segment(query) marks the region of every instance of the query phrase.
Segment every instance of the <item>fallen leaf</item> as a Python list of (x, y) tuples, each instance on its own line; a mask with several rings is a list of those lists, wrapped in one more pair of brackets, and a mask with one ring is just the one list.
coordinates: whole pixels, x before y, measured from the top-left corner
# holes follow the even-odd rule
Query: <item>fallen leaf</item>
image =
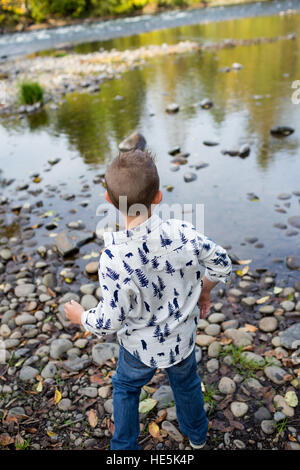
[(152, 398), (146, 398), (139, 403), (139, 413), (148, 413), (156, 406), (157, 402), (158, 401)]
[(43, 388), (43, 384), (41, 379), (38, 383), (37, 388), (36, 386), (36, 391), (40, 393), (41, 391), (42, 393)]
[(296, 394), (295, 391), (287, 391), (285, 395), (285, 400), (288, 405), (292, 407), (296, 407), (298, 404), (298, 399)]
[(7, 446), (13, 443), (14, 443), (14, 439), (7, 434), (8, 433), (2, 433), (4, 434), (0, 434), (0, 445), (3, 446)]
[(143, 388), (147, 393), (152, 394), (157, 390), (156, 388), (145, 385), (144, 387), (143, 385)]
[(244, 351), (253, 351), (254, 347), (253, 345), (247, 345), (249, 346), (245, 346), (241, 349)]
[(48, 429), (47, 434), (50, 438), (52, 438), (56, 436), (56, 433), (52, 431), (50, 431)]
[(290, 434), (289, 433), (288, 438), (289, 440), (293, 442), (296, 442), (297, 441), (295, 437)]
[(242, 265), (246, 264), (249, 264), (253, 261), (250, 259), (248, 260), (240, 260), (236, 261), (238, 262), (238, 264)]
[(281, 287), (274, 286), (273, 290), (274, 294), (278, 294), (282, 292), (283, 290), (283, 288)]
[(263, 297), (259, 299), (256, 300), (256, 304), (260, 304), (264, 303), (270, 299), (270, 296), (266, 296), (264, 297)]
[(156, 418), (155, 422), (158, 423), (159, 423), (165, 420), (167, 416), (167, 412), (166, 410), (162, 410), (162, 411), (159, 417), (157, 418)]
[(251, 332), (255, 332), (259, 329), (253, 325), (246, 323), (244, 327), (245, 330)]
[(149, 432), (151, 436), (157, 439), (158, 438), (160, 438), (160, 429), (158, 425), (154, 422), (151, 422), (149, 425)]
[(58, 404), (62, 397), (61, 392), (57, 389), (56, 388), (54, 396), (54, 400), (55, 404)]
[(237, 269), (236, 274), (242, 277), (243, 275), (244, 277), (245, 273), (246, 275), (249, 269), (249, 266), (245, 266), (242, 270), (238, 270)]
[(97, 426), (98, 422), (98, 417), (96, 411), (93, 409), (92, 409), (87, 413), (88, 417), (88, 420), (91, 427), (94, 428)]
[(222, 345), (227, 345), (231, 343), (232, 343), (232, 338), (228, 338), (224, 337), (220, 339), (219, 343)]

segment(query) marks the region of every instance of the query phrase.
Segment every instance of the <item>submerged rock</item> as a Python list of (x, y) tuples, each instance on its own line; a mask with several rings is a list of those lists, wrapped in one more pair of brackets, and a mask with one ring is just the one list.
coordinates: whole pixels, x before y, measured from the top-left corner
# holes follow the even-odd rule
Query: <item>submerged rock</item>
[(121, 152), (125, 152), (136, 149), (144, 150), (146, 146), (146, 141), (145, 137), (141, 134), (137, 132), (134, 132), (120, 143), (119, 145), (119, 149)]
[(178, 104), (176, 103), (172, 103), (167, 106), (166, 111), (168, 113), (176, 113), (178, 112), (180, 108)]
[(288, 126), (278, 126), (276, 127), (275, 127), (270, 130), (270, 134), (273, 136), (280, 137), (285, 137), (291, 135), (294, 131), (294, 129)]

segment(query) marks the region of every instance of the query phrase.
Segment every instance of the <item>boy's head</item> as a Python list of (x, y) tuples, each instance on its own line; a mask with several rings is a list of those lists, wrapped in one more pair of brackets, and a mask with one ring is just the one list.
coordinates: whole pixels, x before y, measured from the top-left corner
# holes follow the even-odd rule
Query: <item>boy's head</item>
[(120, 153), (111, 163), (108, 167), (105, 174), (106, 189), (107, 189), (106, 197), (116, 208), (121, 209), (119, 197), (123, 196), (127, 196), (127, 211), (135, 204), (140, 204), (146, 207), (149, 213), (152, 204), (158, 204), (161, 199), (161, 193), (159, 190), (159, 177), (153, 156), (148, 150), (143, 150), (136, 149), (124, 153)]

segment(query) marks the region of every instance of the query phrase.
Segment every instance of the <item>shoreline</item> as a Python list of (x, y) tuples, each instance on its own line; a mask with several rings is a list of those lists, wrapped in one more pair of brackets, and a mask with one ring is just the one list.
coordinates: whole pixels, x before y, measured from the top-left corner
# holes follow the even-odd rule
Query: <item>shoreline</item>
[(209, 9), (219, 7), (224, 7), (224, 8), (233, 6), (259, 3), (270, 3), (274, 0), (233, 0), (229, 3), (225, 2), (225, 0), (216, 0), (211, 3), (201, 2), (197, 5), (176, 7), (177, 6), (153, 7), (156, 9), (146, 7), (140, 11), (136, 11), (130, 14), (124, 14), (109, 15), (98, 17), (88, 17), (75, 19), (70, 17), (64, 18), (50, 18), (43, 22), (38, 23), (27, 20), (25, 24), (19, 23), (12, 27), (3, 27), (2, 30), (0, 24), (0, 36), (4, 34), (13, 34), (23, 32), (40, 31), (76, 25), (91, 24), (121, 19), (147, 16), (145, 15), (157, 16), (163, 13), (178, 11), (190, 11), (202, 9)]

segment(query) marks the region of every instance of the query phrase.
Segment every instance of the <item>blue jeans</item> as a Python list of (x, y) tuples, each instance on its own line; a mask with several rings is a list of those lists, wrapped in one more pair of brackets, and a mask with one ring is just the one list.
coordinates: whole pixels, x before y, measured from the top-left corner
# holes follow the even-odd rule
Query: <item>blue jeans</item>
[[(152, 368), (146, 365), (137, 359), (130, 353), (121, 346), (119, 356), (116, 374), (112, 377), (113, 391), (114, 421), (115, 429), (113, 437), (111, 440), (111, 450), (142, 450), (137, 441), (140, 432), (139, 413), (138, 409), (141, 387), (147, 384), (156, 372), (156, 368)], [(188, 437), (193, 444), (201, 444), (205, 442), (208, 428), (208, 421), (204, 408), (204, 402), (201, 387), (201, 381), (197, 371), (197, 366), (194, 347), (193, 351), (189, 356), (179, 363), (165, 369), (167, 373), (171, 387), (173, 391), (175, 400), (177, 417), (181, 432)]]

